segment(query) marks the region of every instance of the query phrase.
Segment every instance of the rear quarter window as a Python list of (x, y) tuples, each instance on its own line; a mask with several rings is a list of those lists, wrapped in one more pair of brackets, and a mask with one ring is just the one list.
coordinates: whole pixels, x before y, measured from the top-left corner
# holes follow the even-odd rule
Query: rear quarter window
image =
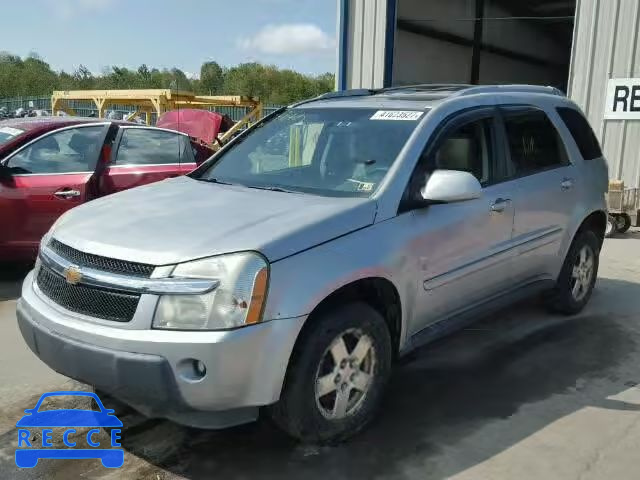
[(559, 115), (567, 127), (575, 141), (581, 154), (585, 160), (589, 160), (602, 157), (602, 152), (598, 141), (593, 131), (588, 122), (580, 112), (574, 109), (567, 107), (558, 107), (557, 110)]

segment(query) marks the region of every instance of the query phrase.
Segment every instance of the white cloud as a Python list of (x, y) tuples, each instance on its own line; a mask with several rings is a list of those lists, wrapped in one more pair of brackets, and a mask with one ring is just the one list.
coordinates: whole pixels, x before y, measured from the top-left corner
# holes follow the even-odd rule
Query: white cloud
[(80, 13), (91, 12), (98, 12), (106, 10), (113, 7), (118, 0), (46, 0), (53, 14), (59, 18), (66, 20), (71, 18)]
[(189, 79), (191, 80), (195, 80), (199, 79), (199, 73), (190, 72), (188, 71), (184, 71), (185, 76)]
[(268, 54), (282, 55), (287, 54), (299, 54), (324, 51), (335, 48), (335, 42), (334, 38), (326, 33), (317, 26), (312, 24), (283, 24), (279, 25), (267, 25), (253, 36), (240, 38), (237, 45), (246, 50), (253, 50), (261, 53)]

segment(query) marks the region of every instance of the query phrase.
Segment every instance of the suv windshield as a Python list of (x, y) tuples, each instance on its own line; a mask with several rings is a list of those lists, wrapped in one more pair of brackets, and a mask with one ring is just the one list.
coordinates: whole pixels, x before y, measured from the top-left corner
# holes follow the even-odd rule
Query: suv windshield
[(250, 187), (310, 193), (327, 196), (368, 197), (372, 194), (385, 176), (408, 138), (417, 125), (424, 111), (382, 111), (374, 109), (350, 108), (295, 108), (287, 110), (256, 129), (225, 152), (208, 168), (199, 174), (199, 179), (224, 183), (238, 184)]

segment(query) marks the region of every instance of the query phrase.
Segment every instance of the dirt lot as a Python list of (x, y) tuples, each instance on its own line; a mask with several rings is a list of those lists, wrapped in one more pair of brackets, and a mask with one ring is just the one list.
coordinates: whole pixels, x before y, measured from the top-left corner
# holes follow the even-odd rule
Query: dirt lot
[(597, 289), (586, 312), (575, 318), (548, 316), (536, 302), (527, 302), (503, 312), (426, 349), (395, 371), (380, 419), (365, 432), (346, 445), (323, 447), (295, 444), (265, 422), (225, 431), (213, 432), (184, 428), (167, 421), (146, 419), (130, 410), (119, 415), (125, 426), (121, 435), (126, 457), (123, 469), (107, 470), (96, 460), (42, 460), (35, 469), (17, 470), (13, 459), (18, 437), (15, 424), (26, 408), (32, 408), (43, 391), (75, 389), (79, 386), (47, 369), (25, 346), (15, 324), (15, 300), (24, 271), (4, 269), (0, 286), (0, 478), (116, 478), (139, 479), (208, 478), (233, 479), (258, 478), (324, 479), (328, 478), (500, 480), (639, 479), (640, 472), (640, 230), (605, 242)]

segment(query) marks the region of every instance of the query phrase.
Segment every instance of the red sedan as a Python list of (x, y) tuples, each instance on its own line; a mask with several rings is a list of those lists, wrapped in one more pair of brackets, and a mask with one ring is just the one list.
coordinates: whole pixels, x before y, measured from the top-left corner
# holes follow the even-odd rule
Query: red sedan
[(73, 117), (42, 117), (38, 118), (24, 118), (0, 121), (0, 261), (19, 260), (31, 260), (35, 257), (40, 239), (60, 215), (71, 208), (92, 199), (119, 191), (187, 173), (211, 155), (211, 150), (200, 142), (183, 133), (125, 122)]

